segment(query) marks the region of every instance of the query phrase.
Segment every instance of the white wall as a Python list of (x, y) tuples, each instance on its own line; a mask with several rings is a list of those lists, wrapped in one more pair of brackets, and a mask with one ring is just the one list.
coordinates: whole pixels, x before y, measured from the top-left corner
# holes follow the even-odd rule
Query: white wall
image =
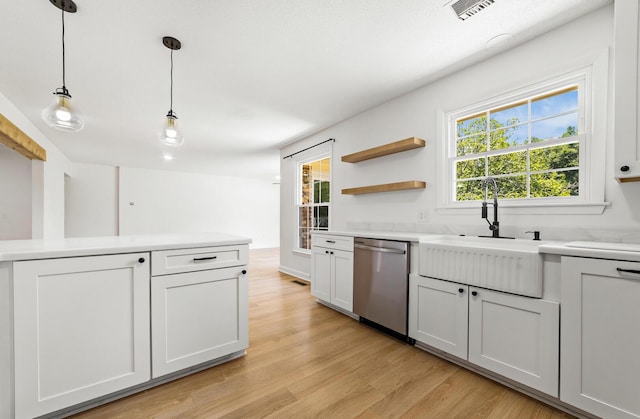
[[(46, 162), (35, 160), (31, 161), (31, 187), (14, 190), (13, 198), (24, 202), (28, 199), (31, 203), (31, 208), (28, 214), (31, 219), (31, 237), (26, 238), (64, 238), (64, 180), (65, 174), (73, 174), (71, 163), (63, 153), (48, 140), (44, 133), (38, 130), (5, 96), (0, 93), (0, 112), (14, 124), (46, 150), (48, 158)], [(0, 171), (0, 175), (7, 176), (11, 179), (15, 176), (14, 172), (7, 173), (4, 167)], [(7, 208), (7, 204), (0, 202), (0, 208)]]
[(213, 231), (252, 237), (252, 248), (279, 247), (279, 186), (265, 181), (171, 171), (116, 167), (88, 164), (75, 164), (75, 176), (66, 180), (66, 233), (68, 237), (197, 232)]
[(251, 248), (279, 247), (279, 186), (266, 181), (169, 171), (128, 168), (120, 168), (119, 187), (119, 229), (120, 235), (173, 232), (199, 232), (214, 231), (250, 237), (253, 241)]
[(4, 145), (0, 144), (0, 198), (0, 240), (30, 239), (32, 223), (31, 216), (31, 161)]
[(108, 236), (118, 235), (118, 169), (112, 166), (88, 164), (74, 164), (74, 176), (65, 178), (65, 237)]
[[(494, 57), (437, 81), (286, 147), (280, 151), (283, 156), (330, 138), (334, 138), (332, 172), (332, 211), (331, 230), (390, 230), (463, 234), (488, 234), (486, 223), (480, 216), (480, 209), (453, 215), (437, 208), (437, 193), (440, 187), (437, 167), (438, 150), (444, 140), (438, 129), (440, 112), (456, 109), (581, 67), (607, 54), (613, 46), (613, 5), (609, 5), (582, 18)], [(608, 94), (594, 105), (594, 122), (602, 134), (593, 141), (606, 142), (606, 164), (605, 199), (612, 204), (600, 215), (560, 215), (513, 213), (500, 214), (501, 228), (504, 234), (524, 238), (524, 231), (532, 229), (541, 230), (543, 239), (573, 240), (577, 239), (640, 240), (640, 184), (618, 184), (613, 177), (612, 59), (608, 59), (608, 75), (601, 86)], [(282, 185), (281, 208), (281, 268), (287, 272), (296, 271), (309, 274), (309, 258), (291, 251), (295, 244), (294, 183), (295, 173), (288, 160), (283, 160), (281, 167)], [(428, 141), (425, 148), (392, 155), (355, 164), (340, 162), (340, 156), (412, 136), (417, 136)], [(340, 194), (342, 188), (394, 182), (406, 180), (423, 180), (427, 182), (427, 189), (353, 196)], [(417, 224), (417, 210), (427, 210), (429, 223)]]

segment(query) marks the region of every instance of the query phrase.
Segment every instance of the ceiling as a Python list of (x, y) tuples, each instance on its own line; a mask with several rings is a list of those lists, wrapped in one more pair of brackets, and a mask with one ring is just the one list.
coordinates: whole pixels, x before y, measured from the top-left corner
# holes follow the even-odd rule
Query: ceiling
[[(76, 0), (77, 14), (65, 14), (66, 38), (66, 85), (84, 119), (86, 128), (77, 133), (61, 133), (45, 125), (39, 114), (53, 99), (52, 92), (62, 85), (61, 12), (46, 0), (3, 1), (0, 7), (0, 26), (5, 34), (0, 63), (0, 91), (72, 161), (117, 166), (188, 171), (273, 180), (278, 173), (280, 147), (403, 94), (455, 70), (513, 46), (611, 2), (607, 0), (500, 0), (464, 22), (458, 19), (451, 7), (451, 1), (435, 0)], [(169, 108), (170, 52), (161, 42), (166, 34), (180, 39), (183, 49), (174, 52), (174, 107), (185, 136), (185, 145), (173, 150), (176, 159), (165, 162), (157, 136)], [(488, 41), (501, 34), (513, 35), (505, 41), (487, 48)]]

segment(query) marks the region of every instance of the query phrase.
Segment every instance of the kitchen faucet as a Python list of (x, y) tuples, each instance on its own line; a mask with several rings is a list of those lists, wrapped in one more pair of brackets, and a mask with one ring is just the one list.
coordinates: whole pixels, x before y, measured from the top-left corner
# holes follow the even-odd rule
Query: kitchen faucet
[[(500, 236), (499, 228), (498, 213), (498, 187), (495, 178), (489, 176), (483, 181), (482, 186), (484, 190), (484, 200), (482, 203), (482, 218), (486, 219), (489, 225), (489, 229), (493, 232), (491, 236), (480, 236), (482, 237), (505, 238), (513, 238)], [(488, 201), (487, 203), (488, 195), (489, 183), (491, 183), (493, 187), (493, 220), (491, 223), (488, 219)]]

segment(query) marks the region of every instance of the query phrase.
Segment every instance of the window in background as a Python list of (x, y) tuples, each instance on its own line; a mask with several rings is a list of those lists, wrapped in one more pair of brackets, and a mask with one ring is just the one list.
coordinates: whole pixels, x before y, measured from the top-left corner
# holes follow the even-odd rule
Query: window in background
[(449, 171), (452, 175), (450, 202), (484, 200), (482, 180), (490, 175), (498, 181), (500, 199), (549, 201), (570, 200), (583, 197), (584, 148), (588, 146), (585, 133), (585, 101), (583, 97), (584, 77), (571, 82), (523, 94), (518, 98), (511, 97), (509, 101), (495, 102), (489, 107), (449, 114)]
[(298, 193), (297, 201), (298, 209), (298, 249), (309, 250), (311, 247), (311, 231), (325, 231), (329, 229), (330, 180), (330, 157), (323, 157), (310, 161), (302, 162), (298, 164)]

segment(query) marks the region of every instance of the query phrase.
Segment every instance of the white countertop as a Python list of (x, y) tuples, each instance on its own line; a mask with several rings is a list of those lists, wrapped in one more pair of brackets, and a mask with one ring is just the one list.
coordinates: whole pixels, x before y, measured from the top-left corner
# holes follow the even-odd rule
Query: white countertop
[(13, 261), (94, 255), (128, 253), (143, 251), (164, 250), (183, 248), (190, 248), (246, 244), (251, 242), (250, 238), (220, 233), (168, 234), (93, 237), (46, 240), (10, 240), (0, 241), (0, 261)]
[(422, 239), (430, 237), (442, 236), (442, 234), (415, 233), (409, 232), (374, 231), (315, 231), (311, 234), (323, 234), (343, 236), (357, 237), (377, 239), (392, 240), (414, 242), (418, 242)]
[[(538, 249), (539, 253), (584, 257), (633, 261), (640, 261), (640, 244), (630, 243), (619, 243), (587, 241), (557, 242), (541, 241)], [(432, 239), (442, 237), (448, 235), (442, 234), (436, 234), (405, 232), (375, 231), (319, 231), (312, 234), (324, 234), (344, 236), (417, 242), (424, 241), (426, 242)], [(454, 234), (450, 237), (456, 237)]]
[(606, 259), (611, 259), (631, 261), (640, 261), (640, 244), (628, 243), (593, 242), (583, 241), (575, 241), (561, 244), (549, 244), (541, 245), (539, 249), (541, 253), (555, 254), (562, 255)]

